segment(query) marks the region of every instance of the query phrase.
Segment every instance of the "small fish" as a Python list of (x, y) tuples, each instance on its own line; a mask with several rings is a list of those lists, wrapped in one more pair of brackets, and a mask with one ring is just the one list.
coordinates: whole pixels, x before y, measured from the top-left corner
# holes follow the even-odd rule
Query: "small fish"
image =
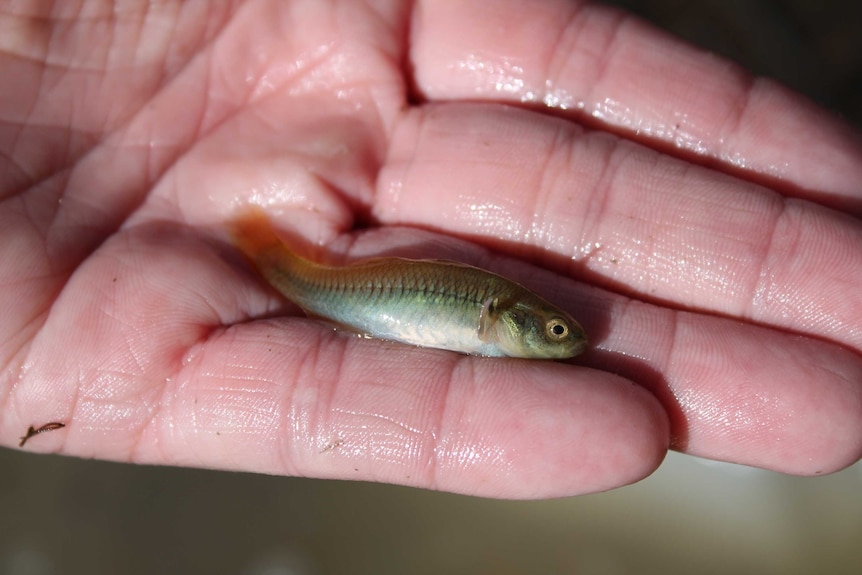
[(392, 257), (373, 258), (344, 266), (331, 266), (314, 263), (296, 254), (281, 240), (264, 214), (255, 210), (234, 221), (231, 232), (236, 245), (269, 283), (310, 315), (323, 318), (372, 337), (484, 356), (560, 359), (576, 356), (586, 348), (587, 342), (583, 328), (568, 314), (522, 286), (493, 273), (461, 263), (439, 260), (415, 260)]

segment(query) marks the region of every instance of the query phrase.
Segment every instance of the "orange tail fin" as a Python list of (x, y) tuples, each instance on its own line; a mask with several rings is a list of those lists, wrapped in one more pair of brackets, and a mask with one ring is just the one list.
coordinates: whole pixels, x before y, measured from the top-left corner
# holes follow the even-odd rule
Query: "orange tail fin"
[(229, 228), (233, 242), (246, 257), (253, 261), (257, 261), (262, 254), (275, 248), (284, 249), (284, 244), (275, 231), (269, 219), (261, 208), (255, 207), (250, 207), (230, 224)]

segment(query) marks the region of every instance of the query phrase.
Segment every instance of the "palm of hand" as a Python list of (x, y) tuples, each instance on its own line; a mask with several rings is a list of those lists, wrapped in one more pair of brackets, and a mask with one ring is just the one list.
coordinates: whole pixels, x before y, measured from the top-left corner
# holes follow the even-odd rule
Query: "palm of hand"
[[(462, 8), (381, 3), (375, 14), (352, 2), (321, 9), (316, 2), (246, 4), (227, 14), (191, 3), (149, 14), (130, 14), (90, 30), (84, 22), (52, 29), (45, 61), (14, 57), (36, 49), (39, 27), (5, 56), (4, 66), (20, 65), (22, 79), (3, 106), (19, 127), (3, 139), (14, 166), (3, 179), (1, 297), (7, 312), (3, 323), (2, 438), (10, 446), (28, 425), (57, 420), (70, 422), (64, 431), (39, 437), (40, 446), (82, 456), (396, 482), (494, 496), (552, 496), (607, 488), (640, 478), (658, 465), (668, 444), (692, 453), (796, 473), (832, 471), (856, 460), (862, 450), (862, 285), (862, 242), (854, 184), (862, 173), (861, 148), (838, 127), (772, 85), (743, 90), (740, 78), (717, 63), (701, 71), (704, 57), (605, 12), (579, 14), (576, 3), (550, 2), (526, 14), (513, 2), (493, 16)], [(225, 244), (224, 222), (247, 203), (258, 203), (307, 241), (355, 256), (393, 249), (469, 260), (530, 284), (583, 319), (595, 348), (579, 366), (476, 358), (351, 337), (304, 318), (253, 277)], [(735, 162), (744, 178), (766, 173), (779, 194), (571, 123), (586, 117), (598, 127), (648, 126), (646, 144), (676, 143), (682, 156), (696, 152), (726, 168)], [(684, 57), (674, 79), (681, 85), (715, 87), (712, 100), (692, 104), (657, 82), (645, 65), (662, 57), (637, 52), (644, 45), (672, 47)], [(615, 59), (599, 64), (573, 34), (588, 17), (591, 46), (614, 37)], [(520, 99), (556, 105), (559, 118), (499, 104)], [(805, 146), (780, 136), (801, 125), (808, 130)], [(532, 259), (548, 272), (512, 264), (511, 256)], [(422, 95), (424, 106), (407, 106), (409, 90)], [(354, 234), (357, 224), (372, 222), (374, 231)], [(745, 120), (728, 129), (733, 113)], [(505, 255), (492, 257), (476, 243)]]

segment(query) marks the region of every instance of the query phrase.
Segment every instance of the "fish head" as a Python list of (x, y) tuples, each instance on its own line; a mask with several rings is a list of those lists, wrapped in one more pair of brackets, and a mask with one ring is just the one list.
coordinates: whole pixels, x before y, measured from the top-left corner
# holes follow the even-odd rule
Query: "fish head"
[(488, 330), (490, 335), (503, 354), (512, 357), (530, 358), (561, 359), (573, 357), (581, 353), (586, 348), (587, 342), (586, 334), (580, 324), (567, 313), (537, 297), (519, 298), (514, 302), (496, 305), (489, 315), (494, 316)]

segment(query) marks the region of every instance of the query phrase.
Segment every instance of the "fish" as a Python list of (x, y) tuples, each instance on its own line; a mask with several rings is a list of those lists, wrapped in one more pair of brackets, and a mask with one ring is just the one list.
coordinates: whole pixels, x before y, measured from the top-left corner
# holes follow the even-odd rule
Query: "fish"
[(341, 266), (321, 264), (302, 257), (284, 241), (263, 211), (253, 210), (238, 217), (229, 225), (233, 243), (263, 278), (287, 299), (295, 303), (307, 314), (370, 337), (480, 356), (543, 359), (564, 359), (574, 357), (587, 349), (587, 337), (581, 325), (569, 314), (523, 286), (495, 273), (463, 263), (446, 260), (376, 257)]

